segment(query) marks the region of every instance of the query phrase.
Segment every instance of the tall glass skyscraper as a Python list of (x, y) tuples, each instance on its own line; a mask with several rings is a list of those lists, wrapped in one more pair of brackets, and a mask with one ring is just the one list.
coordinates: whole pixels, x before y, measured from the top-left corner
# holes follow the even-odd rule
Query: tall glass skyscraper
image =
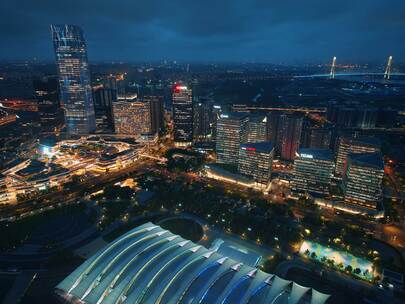
[(237, 165), (238, 163), (240, 145), (247, 142), (248, 127), (247, 129), (249, 117), (246, 113), (231, 112), (233, 113), (225, 113), (221, 114), (217, 122), (216, 142), (217, 162), (220, 163)]
[(92, 132), (96, 129), (94, 106), (92, 96), (90, 77), (88, 65), (86, 45), (81, 28), (73, 25), (51, 25), (52, 35), (58, 69), (60, 88), (60, 98), (65, 114), (65, 121), (68, 134), (73, 135), (87, 134)]
[(175, 84), (173, 88), (172, 103), (173, 107), (174, 135), (174, 142), (176, 146), (186, 146), (191, 145), (193, 138), (193, 117), (192, 94), (192, 90), (186, 86), (178, 84)]

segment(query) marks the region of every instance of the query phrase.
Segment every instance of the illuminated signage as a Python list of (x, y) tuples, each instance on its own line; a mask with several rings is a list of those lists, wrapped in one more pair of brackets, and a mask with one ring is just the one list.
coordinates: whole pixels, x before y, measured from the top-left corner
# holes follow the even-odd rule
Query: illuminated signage
[(229, 115), (225, 114), (221, 114), (220, 117), (223, 118), (229, 118)]
[(313, 155), (309, 154), (301, 153), (300, 156), (304, 158), (308, 158), (313, 159)]
[(183, 90), (187, 90), (187, 86), (175, 85), (174, 88), (174, 92), (177, 93)]

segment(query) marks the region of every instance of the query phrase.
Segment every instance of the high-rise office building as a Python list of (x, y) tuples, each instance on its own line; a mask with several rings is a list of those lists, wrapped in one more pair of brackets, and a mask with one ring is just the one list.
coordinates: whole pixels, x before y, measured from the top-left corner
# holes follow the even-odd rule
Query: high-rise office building
[(79, 27), (72, 25), (52, 25), (51, 27), (59, 77), (60, 99), (64, 110), (66, 127), (68, 134), (72, 135), (87, 134), (92, 132), (96, 129), (95, 117), (87, 55), (86, 45), (82, 31)]
[(267, 116), (267, 131), (266, 129), (267, 136), (267, 140), (273, 142), (275, 146), (276, 152), (278, 153), (277, 149), (278, 149), (277, 145), (278, 139), (278, 130), (280, 118), (283, 115), (279, 112), (270, 112)]
[(329, 121), (339, 126), (350, 128), (356, 128), (365, 129), (374, 128), (376, 125), (378, 117), (378, 108), (363, 107), (355, 102), (351, 102), (339, 103), (334, 101), (329, 103), (327, 113), (327, 117)]
[(192, 143), (193, 137), (193, 117), (192, 94), (192, 89), (180, 84), (175, 84), (173, 87), (172, 97), (173, 111), (173, 118), (174, 128), (173, 132), (174, 136), (174, 142), (176, 146), (188, 146)]
[(279, 122), (277, 138), (277, 147), (281, 158), (285, 160), (293, 160), (299, 147), (303, 122), (303, 118), (299, 116), (293, 115), (280, 115)]
[(143, 101), (149, 103), (150, 107), (151, 134), (152, 133), (158, 133), (163, 130), (164, 126), (164, 116), (163, 101), (163, 97), (161, 96), (153, 96), (149, 95), (143, 97)]
[(259, 142), (263, 142), (267, 140), (267, 118), (265, 115), (255, 114), (251, 114), (253, 115), (249, 115), (248, 128), (248, 137), (247, 141), (250, 143)]
[(272, 164), (274, 156), (274, 148), (272, 142), (258, 142), (254, 143), (249, 143), (240, 145), (239, 153), (238, 168), (239, 172), (252, 178), (259, 184), (266, 185), (270, 182), (271, 178), (271, 174)]
[(34, 80), (33, 84), (35, 92), (35, 97), (38, 103), (38, 110), (40, 117), (40, 122), (42, 130), (47, 131), (54, 131), (56, 127), (62, 123), (62, 115), (59, 101), (58, 90), (58, 81), (56, 77), (45, 77), (43, 78)]
[(214, 104), (212, 106), (211, 115), (211, 119), (210, 117), (211, 123), (211, 137), (212, 141), (216, 141), (217, 123), (218, 119), (219, 119), (221, 114), (223, 111), (223, 110), (221, 106), (222, 105)]
[(207, 141), (211, 135), (211, 121), (212, 113), (211, 115), (212, 107), (210, 100), (198, 100), (193, 103), (193, 136), (195, 141)]
[(140, 136), (141, 134), (145, 134), (150, 133), (151, 129), (150, 114), (150, 106), (148, 102), (132, 101), (118, 101), (113, 104), (113, 113), (114, 117), (115, 133), (120, 134), (126, 134), (136, 136)]
[(302, 148), (298, 150), (294, 163), (294, 176), (291, 184), (293, 192), (300, 194), (317, 194), (328, 195), (334, 168), (334, 160), (331, 151), (326, 149), (318, 149)]
[(351, 153), (371, 153), (380, 151), (380, 147), (381, 145), (379, 140), (375, 138), (369, 137), (360, 137), (356, 138), (350, 137), (340, 137), (338, 145), (338, 150), (336, 160), (336, 173), (341, 176), (344, 173), (347, 156)]
[(97, 130), (103, 132), (113, 132), (114, 130), (113, 104), (117, 99), (116, 90), (105, 88), (102, 86), (98, 86), (100, 87), (93, 88), (93, 96), (95, 112), (96, 124)]
[(377, 122), (378, 114), (378, 110), (377, 108), (363, 107), (364, 108), (359, 108), (357, 112), (357, 127), (361, 129), (366, 129), (375, 128)]
[(114, 75), (111, 74), (105, 77), (104, 76), (103, 82), (103, 86), (104, 88), (114, 90), (116, 95), (118, 95), (118, 92), (117, 77)]
[(315, 149), (329, 149), (331, 144), (332, 136), (332, 129), (328, 127), (321, 127), (319, 128), (313, 128), (311, 131), (309, 143), (309, 147)]
[(379, 203), (382, 199), (382, 184), (384, 173), (384, 167), (382, 155), (379, 151), (372, 153), (350, 153), (347, 158), (347, 164), (345, 169), (343, 181), (344, 199), (345, 203), (353, 205), (356, 205), (372, 209), (376, 209)]
[(376, 125), (379, 127), (384, 127), (389, 128), (394, 127), (397, 121), (398, 113), (398, 111), (392, 108), (388, 108), (384, 107), (379, 109), (378, 112), (377, 120)]
[(232, 164), (237, 165), (238, 163), (239, 151), (240, 145), (247, 142), (247, 133), (248, 115), (244, 113), (222, 113), (217, 121), (216, 144), (217, 162), (219, 163)]
[(329, 149), (331, 145), (332, 137), (332, 128), (325, 126), (308, 126), (310, 127), (303, 128), (300, 147), (306, 148), (321, 149)]

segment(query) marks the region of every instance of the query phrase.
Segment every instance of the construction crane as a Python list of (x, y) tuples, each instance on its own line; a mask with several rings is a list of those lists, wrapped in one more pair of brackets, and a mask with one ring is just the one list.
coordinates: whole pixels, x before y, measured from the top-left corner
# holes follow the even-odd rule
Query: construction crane
[(337, 59), (335, 55), (333, 58), (333, 59), (331, 67), (330, 76), (329, 74), (330, 78), (330, 79), (334, 79), (335, 77), (336, 63), (336, 59)]
[(391, 76), (392, 62), (393, 58), (394, 57), (390, 56), (389, 55), (387, 65), (384, 75), (384, 79), (385, 79), (389, 80)]

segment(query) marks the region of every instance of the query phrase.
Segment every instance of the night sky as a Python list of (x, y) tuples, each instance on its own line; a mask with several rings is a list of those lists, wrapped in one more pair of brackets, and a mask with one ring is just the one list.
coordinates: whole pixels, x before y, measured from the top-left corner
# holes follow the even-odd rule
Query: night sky
[(393, 55), (396, 61), (405, 61), (405, 0), (251, 0), (187, 0), (97, 0), (0, 0), (0, 60), (31, 59), (54, 60), (49, 24), (69, 23), (81, 26), (85, 31), (90, 62), (119, 60), (126, 61), (144, 61), (165, 59), (183, 61), (251, 61), (277, 63), (300, 63), (329, 62), (334, 54), (342, 62), (363, 62), (384, 63), (388, 55)]

